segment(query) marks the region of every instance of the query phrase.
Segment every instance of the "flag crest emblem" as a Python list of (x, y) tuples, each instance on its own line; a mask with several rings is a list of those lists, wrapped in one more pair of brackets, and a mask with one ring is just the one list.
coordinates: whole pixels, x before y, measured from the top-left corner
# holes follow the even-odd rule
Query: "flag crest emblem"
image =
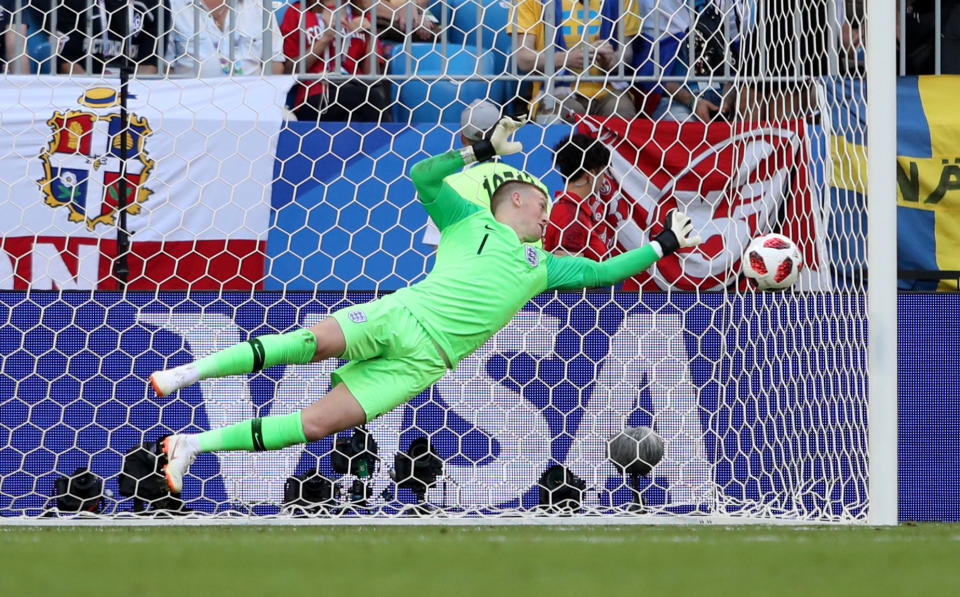
[(152, 131), (146, 118), (128, 112), (128, 125), (124, 131), (119, 111), (119, 93), (110, 87), (95, 87), (85, 91), (77, 101), (77, 109), (56, 110), (47, 121), (52, 135), (39, 156), (43, 166), (44, 177), (37, 181), (47, 205), (54, 208), (65, 207), (69, 212), (68, 221), (83, 223), (92, 231), (98, 224), (113, 225), (121, 191), (121, 175), (126, 182), (125, 196), (128, 215), (136, 215), (152, 192), (146, 185), (155, 164), (146, 151), (145, 142)]

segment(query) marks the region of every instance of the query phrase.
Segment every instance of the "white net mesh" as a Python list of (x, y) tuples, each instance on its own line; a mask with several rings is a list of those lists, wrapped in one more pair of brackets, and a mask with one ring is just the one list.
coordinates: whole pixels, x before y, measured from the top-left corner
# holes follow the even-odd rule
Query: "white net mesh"
[[(863, 75), (860, 2), (823, 0), (508, 2), (325, 2), (65, 0), (56, 7), (4, 1), (5, 72), (0, 79), (0, 344), (0, 514), (7, 519), (91, 510), (105, 516), (179, 512), (197, 516), (309, 514), (326, 517), (527, 516), (555, 512), (650, 519), (673, 513), (825, 521), (857, 521), (866, 517), (866, 329)], [(327, 392), (336, 360), (200, 382), (168, 398), (156, 398), (147, 379), (151, 372), (191, 361), (249, 338), (314, 324), (332, 311), (417, 282), (430, 270), (436, 242), (407, 175), (412, 164), (486, 134), (501, 113), (534, 117), (517, 135), (525, 152), (503, 160), (558, 191), (544, 248), (601, 260), (647, 243), (672, 207), (688, 212), (704, 242), (611, 289), (541, 295), (527, 305), (508, 326), (428, 390), (361, 431), (268, 453), (226, 452), (199, 456), (179, 497), (157, 491), (151, 474), (131, 484), (120, 473), (131, 449), (170, 433), (194, 432), (301, 409)], [(783, 293), (759, 293), (740, 275), (740, 258), (752, 237), (780, 232), (798, 244), (804, 264), (798, 283)], [(626, 473), (609, 458), (606, 441), (628, 428), (651, 428), (664, 442), (652, 469)], [(481, 204), (504, 177), (496, 173), (470, 186)]]

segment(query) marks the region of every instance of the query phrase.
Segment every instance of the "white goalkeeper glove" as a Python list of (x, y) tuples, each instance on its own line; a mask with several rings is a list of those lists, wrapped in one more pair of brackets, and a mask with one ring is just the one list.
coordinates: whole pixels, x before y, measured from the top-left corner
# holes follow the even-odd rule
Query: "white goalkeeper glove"
[(659, 243), (664, 256), (674, 253), (679, 249), (696, 246), (701, 242), (700, 236), (694, 231), (691, 219), (679, 210), (669, 210), (664, 225), (664, 230), (653, 239)]
[[(510, 138), (515, 131), (528, 122), (525, 116), (518, 120), (508, 117), (501, 118), (494, 128), (487, 141), (486, 139), (477, 142), (471, 147), (474, 160), (480, 162), (488, 160), (497, 155), (508, 155), (520, 152), (524, 149), (520, 141), (511, 141)], [(464, 155), (466, 162), (469, 156)]]
[(523, 150), (522, 142), (509, 140), (513, 133), (521, 127), (527, 122), (527, 117), (523, 116), (518, 121), (509, 117), (504, 117), (498, 122), (490, 136), (490, 142), (497, 155), (508, 155), (520, 152)]

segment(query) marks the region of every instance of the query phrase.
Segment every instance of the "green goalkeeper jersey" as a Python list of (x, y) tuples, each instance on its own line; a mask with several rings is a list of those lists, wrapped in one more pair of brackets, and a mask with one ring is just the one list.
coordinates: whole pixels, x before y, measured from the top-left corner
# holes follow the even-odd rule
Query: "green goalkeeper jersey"
[(531, 298), (544, 291), (555, 289), (576, 289), (612, 284), (644, 270), (659, 258), (659, 250), (650, 244), (602, 262), (576, 257), (556, 257), (529, 244), (522, 243), (513, 229), (497, 221), (490, 211), (464, 199), (442, 179), (463, 167), (463, 159), (459, 151), (451, 151), (416, 163), (411, 171), (411, 176), (423, 205), (442, 233), (433, 269), (424, 280), (396, 292), (395, 297), (406, 306), (446, 354), (452, 366), (469, 355), (506, 324)]

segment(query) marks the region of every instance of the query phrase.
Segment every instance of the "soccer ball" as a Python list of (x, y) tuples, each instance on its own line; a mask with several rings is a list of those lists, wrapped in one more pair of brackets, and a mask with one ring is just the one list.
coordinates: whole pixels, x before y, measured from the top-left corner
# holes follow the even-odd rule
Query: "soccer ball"
[(778, 234), (771, 233), (754, 238), (746, 249), (741, 261), (743, 274), (754, 282), (757, 288), (764, 290), (781, 290), (792, 286), (797, 280), (802, 264), (802, 256), (796, 244), (788, 237)]

